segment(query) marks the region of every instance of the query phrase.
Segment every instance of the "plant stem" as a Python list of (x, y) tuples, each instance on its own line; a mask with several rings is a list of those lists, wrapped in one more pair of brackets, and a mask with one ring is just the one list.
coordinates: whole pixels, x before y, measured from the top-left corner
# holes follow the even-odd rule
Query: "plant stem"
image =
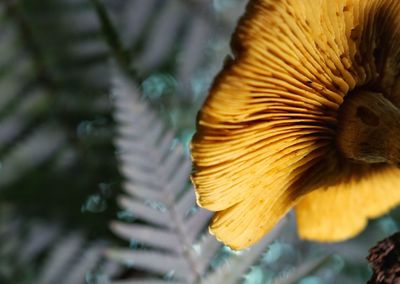
[(114, 58), (119, 66), (119, 67), (128, 72), (131, 73), (130, 67), (131, 59), (129, 52), (125, 49), (117, 31), (112, 22), (107, 11), (102, 3), (98, 0), (91, 0), (96, 12), (101, 25), (102, 33), (112, 53)]

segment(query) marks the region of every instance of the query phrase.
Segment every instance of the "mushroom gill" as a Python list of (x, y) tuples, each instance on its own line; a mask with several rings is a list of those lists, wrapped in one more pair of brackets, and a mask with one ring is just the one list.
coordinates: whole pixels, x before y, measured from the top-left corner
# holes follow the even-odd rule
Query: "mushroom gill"
[(232, 42), (233, 58), (227, 60), (223, 69), (215, 80), (208, 97), (198, 117), (197, 130), (192, 142), (193, 176), (199, 205), (216, 212), (209, 229), (220, 240), (234, 249), (241, 249), (252, 245), (266, 233), (292, 208), (296, 209), (299, 233), (302, 238), (323, 241), (338, 241), (353, 237), (365, 227), (368, 219), (388, 211), (400, 202), (400, 172), (395, 165), (400, 161), (400, 152), (393, 148), (396, 141), (400, 141), (399, 127), (400, 85), (400, 1), (386, 0), (251, 0), (233, 36)]

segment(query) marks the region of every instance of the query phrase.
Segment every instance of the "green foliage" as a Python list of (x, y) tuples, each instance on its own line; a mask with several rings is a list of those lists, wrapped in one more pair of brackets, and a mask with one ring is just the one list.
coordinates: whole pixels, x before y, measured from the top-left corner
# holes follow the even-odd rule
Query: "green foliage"
[[(106, 78), (107, 47), (101, 40), (101, 32), (91, 5), (83, 5), (83, 1), (39, 1), (7, 1), (3, 6), (4, 35), (10, 38), (2, 41), (5, 45), (3, 56), (10, 59), (9, 63), (16, 72), (7, 71), (8, 67), (4, 66), (0, 83), (12, 89), (2, 89), (6, 97), (1, 109), (4, 141), (0, 148), (0, 158), (3, 166), (1, 182), (1, 199), (17, 205), (19, 211), (44, 218), (53, 218), (57, 216), (72, 226), (108, 234), (106, 229), (101, 230), (104, 220), (93, 215), (80, 213), (82, 202), (89, 194), (96, 194), (100, 190), (96, 187), (102, 183), (118, 183), (119, 179), (111, 140), (113, 136), (113, 125), (108, 104), (108, 96), (104, 94), (108, 83), (94, 78)], [(93, 54), (81, 55), (78, 46), (86, 44), (89, 40), (96, 48), (94, 52), (102, 45), (102, 56)], [(80, 26), (75, 19), (80, 14), (80, 19), (94, 23), (93, 31), (97, 36), (84, 37), (90, 24)], [(110, 194), (108, 202), (111, 209), (102, 218), (113, 215), (113, 202)], [(87, 60), (92, 56), (98, 57), (97, 61)], [(70, 21), (77, 26), (65, 25)]]

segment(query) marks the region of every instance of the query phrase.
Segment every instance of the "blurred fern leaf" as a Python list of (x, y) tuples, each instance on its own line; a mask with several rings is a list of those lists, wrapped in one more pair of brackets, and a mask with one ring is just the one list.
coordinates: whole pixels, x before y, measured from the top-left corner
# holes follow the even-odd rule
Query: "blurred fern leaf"
[[(142, 98), (136, 87), (124, 75), (116, 74), (114, 80), (112, 96), (115, 104), (114, 114), (118, 131), (116, 142), (121, 170), (126, 179), (124, 187), (127, 194), (119, 198), (121, 207), (135, 218), (135, 223), (117, 222), (112, 223), (112, 230), (119, 236), (141, 246), (134, 249), (110, 249), (107, 255), (111, 258), (147, 272), (160, 278), (157, 281), (166, 283), (172, 279), (184, 283), (236, 283), (249, 268), (257, 261), (268, 245), (279, 236), (282, 224), (255, 246), (238, 254), (232, 253), (217, 266), (211, 263), (223, 247), (205, 230), (211, 213), (197, 207), (193, 188), (189, 181), (191, 163), (182, 146), (175, 140), (173, 135)], [(138, 279), (131, 279), (129, 283), (150, 283), (154, 280)], [(167, 276), (171, 279), (161, 280)]]
[(34, 220), (28, 220), (19, 216), (9, 207), (2, 207), (0, 218), (0, 239), (4, 241), (0, 246), (0, 283), (12, 283), (27, 284), (31, 283), (50, 284), (81, 284), (88, 283), (88, 278), (96, 278), (97, 284), (108, 282), (108, 276), (118, 273), (120, 268), (115, 263), (108, 261), (103, 257), (107, 243), (103, 241), (89, 241), (83, 232), (75, 231), (69, 231), (58, 224)]

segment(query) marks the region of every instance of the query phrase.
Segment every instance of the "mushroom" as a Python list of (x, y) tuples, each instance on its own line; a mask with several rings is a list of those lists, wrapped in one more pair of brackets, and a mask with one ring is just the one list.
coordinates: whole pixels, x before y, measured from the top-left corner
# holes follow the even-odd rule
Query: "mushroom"
[(220, 240), (233, 249), (244, 249), (256, 242), (265, 234), (291, 209), (295, 207), (299, 236), (304, 239), (329, 242), (346, 240), (360, 233), (370, 219), (383, 214), (400, 203), (400, 171), (397, 167), (400, 161), (400, 0), (251, 0), (233, 35), (232, 44), (233, 56), (227, 60), (222, 70), (215, 80), (198, 116), (197, 131), (192, 141), (191, 147), (194, 170), (192, 177), (199, 206), (215, 212), (209, 230)]

